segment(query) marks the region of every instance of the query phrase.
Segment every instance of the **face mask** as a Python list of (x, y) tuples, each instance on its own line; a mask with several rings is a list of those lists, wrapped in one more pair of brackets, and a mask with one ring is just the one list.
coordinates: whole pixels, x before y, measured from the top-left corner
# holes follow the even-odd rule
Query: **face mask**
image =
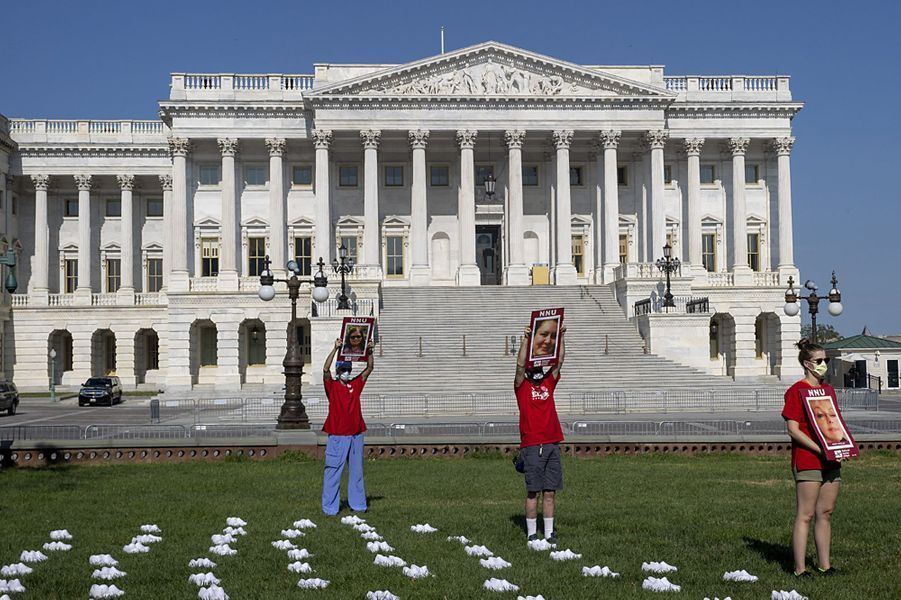
[(531, 373), (530, 378), (533, 383), (539, 383), (544, 379), (545, 375), (544, 373), (540, 371), (536, 371), (536, 372)]
[(351, 373), (346, 371), (342, 371), (338, 376), (341, 381), (346, 383), (347, 382), (351, 379)]
[(814, 363), (812, 371), (819, 379), (824, 379), (828, 370), (828, 366), (826, 363), (822, 363), (818, 364)]

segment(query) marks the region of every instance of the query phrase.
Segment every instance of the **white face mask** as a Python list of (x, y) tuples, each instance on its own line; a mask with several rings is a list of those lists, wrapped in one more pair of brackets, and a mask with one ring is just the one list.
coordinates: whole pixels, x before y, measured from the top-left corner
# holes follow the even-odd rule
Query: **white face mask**
[(346, 383), (347, 382), (351, 379), (351, 373), (346, 371), (342, 371), (338, 376), (341, 381)]

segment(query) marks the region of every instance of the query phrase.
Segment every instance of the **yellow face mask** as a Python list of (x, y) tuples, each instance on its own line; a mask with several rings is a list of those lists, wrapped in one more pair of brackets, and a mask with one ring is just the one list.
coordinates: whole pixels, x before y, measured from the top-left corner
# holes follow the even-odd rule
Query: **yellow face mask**
[(819, 364), (815, 363), (812, 363), (812, 372), (820, 379), (824, 379), (828, 369), (828, 365), (824, 362)]

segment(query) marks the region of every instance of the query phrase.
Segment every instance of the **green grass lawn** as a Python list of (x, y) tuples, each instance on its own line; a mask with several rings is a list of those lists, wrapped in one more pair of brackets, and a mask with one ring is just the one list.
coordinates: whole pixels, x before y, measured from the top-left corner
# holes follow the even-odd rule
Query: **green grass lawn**
[[(665, 561), (680, 568), (668, 578), (683, 587), (679, 598), (769, 598), (772, 589), (794, 589), (813, 599), (899, 598), (901, 494), (899, 460), (895, 455), (871, 453), (843, 468), (844, 485), (834, 520), (833, 561), (841, 576), (797, 581), (791, 575), (789, 542), (795, 497), (786, 458), (646, 456), (564, 460), (566, 489), (558, 496), (559, 549), (570, 548), (584, 558), (560, 563), (525, 547), (522, 479), (503, 458), (379, 460), (365, 464), (370, 510), (364, 517), (409, 564), (426, 565), (434, 575), (426, 580), (409, 580), (397, 568), (376, 567), (357, 531), (319, 513), (322, 463), (303, 459), (260, 462), (236, 461), (211, 464), (133, 465), (1, 471), (0, 564), (18, 563), (20, 551), (40, 549), (51, 529), (66, 528), (74, 535), (72, 551), (51, 553), (48, 562), (34, 564), (34, 573), (19, 578), (29, 591), (22, 598), (58, 599), (85, 598), (92, 583), (89, 555), (110, 552), (128, 576), (114, 582), (130, 600), (196, 598), (198, 587), (188, 583), (188, 560), (209, 555), (219, 566), (213, 570), (232, 599), (282, 598), (363, 599), (368, 590), (387, 589), (402, 598), (516, 598), (517, 594), (483, 591), (482, 582), (494, 576), (520, 585), (520, 595), (542, 595), (548, 600), (602, 598), (653, 598), (654, 593), (642, 590), (641, 561)], [(299, 518), (310, 518), (320, 526), (297, 543), (312, 553), (312, 575), (289, 573), (287, 554), (269, 545)], [(207, 552), (212, 534), (221, 532), (229, 515), (248, 521), (234, 557), (218, 557)], [(457, 543), (445, 541), (448, 535), (464, 535), (514, 564), (502, 571), (487, 571)], [(121, 550), (146, 522), (161, 526), (163, 542), (152, 545), (150, 554), (128, 555)], [(582, 566), (605, 565), (622, 574), (618, 579), (582, 577)], [(722, 582), (723, 572), (744, 569), (761, 578), (752, 584)], [(326, 590), (301, 590), (295, 586), (300, 577), (319, 577), (332, 581)], [(414, 534), (409, 526), (428, 522), (440, 530), (434, 534)]]

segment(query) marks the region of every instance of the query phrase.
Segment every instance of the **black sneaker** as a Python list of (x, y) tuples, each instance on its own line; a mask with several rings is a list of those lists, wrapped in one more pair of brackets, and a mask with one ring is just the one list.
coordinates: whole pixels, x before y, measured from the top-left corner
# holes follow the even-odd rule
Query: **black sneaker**
[(823, 569), (819, 567), (818, 568), (817, 570), (820, 575), (831, 576), (838, 575), (838, 571), (833, 567), (829, 567), (828, 569)]
[(537, 532), (536, 534), (532, 534), (528, 536), (527, 540), (528, 542), (537, 541), (539, 538)]
[(795, 572), (793, 573), (794, 577), (799, 578), (808, 578), (812, 576), (811, 572), (805, 569), (805, 570), (799, 573)]
[(549, 536), (545, 538), (548, 543), (552, 544), (556, 544), (557, 542), (557, 538), (556, 531), (552, 531)]

